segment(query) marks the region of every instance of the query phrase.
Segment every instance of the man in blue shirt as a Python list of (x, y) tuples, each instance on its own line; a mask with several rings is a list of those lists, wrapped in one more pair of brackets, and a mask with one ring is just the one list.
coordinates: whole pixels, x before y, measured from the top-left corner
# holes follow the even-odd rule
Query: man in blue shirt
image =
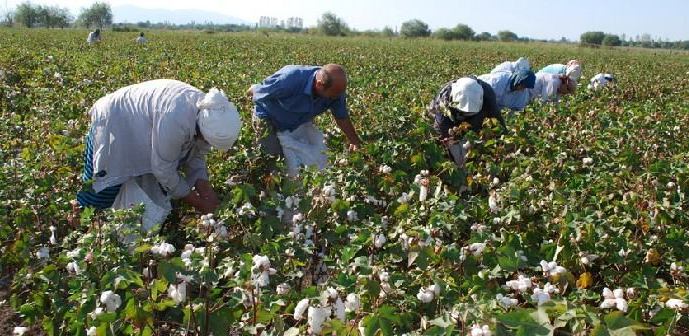
[[(255, 104), (255, 113), (254, 117), (258, 123), (264, 126), (257, 129), (258, 136), (266, 136), (258, 142), (271, 154), (280, 154), (279, 142), (274, 133), (285, 131), (293, 131), (303, 124), (312, 121), (314, 117), (330, 109), (335, 119), (336, 123), (347, 138), (350, 150), (356, 150), (361, 146), (361, 142), (347, 112), (345, 94), (347, 82), (347, 77), (345, 71), (340, 65), (328, 64), (322, 67), (314, 66), (290, 65), (286, 66), (267, 78), (260, 84), (252, 85), (246, 93), (252, 96)], [(267, 135), (261, 133), (267, 131)]]

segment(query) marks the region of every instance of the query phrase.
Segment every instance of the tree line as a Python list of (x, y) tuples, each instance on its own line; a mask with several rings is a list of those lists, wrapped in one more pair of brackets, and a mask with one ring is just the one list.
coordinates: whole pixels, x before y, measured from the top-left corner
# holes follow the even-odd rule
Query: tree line
[(3, 25), (8, 26), (18, 25), (30, 28), (40, 27), (47, 28), (64, 28), (73, 26), (102, 28), (112, 25), (113, 17), (112, 11), (110, 5), (106, 3), (97, 2), (86, 8), (82, 9), (75, 21), (67, 7), (35, 5), (29, 2), (25, 2), (18, 5), (13, 12), (7, 12), (3, 18)]
[[(417, 19), (409, 20), (403, 23), (398, 31), (387, 26), (380, 30), (357, 31), (350, 28), (344, 20), (331, 12), (324, 13), (319, 19), (315, 28), (297, 29), (272, 28), (266, 29), (251, 25), (200, 23), (193, 22), (181, 25), (166, 23), (141, 22), (134, 24), (113, 24), (113, 15), (109, 3), (97, 2), (82, 10), (75, 20), (66, 7), (34, 5), (27, 1), (17, 6), (13, 12), (6, 13), (2, 19), (2, 23), (7, 26), (18, 25), (30, 28), (38, 27), (51, 28), (64, 28), (72, 26), (102, 28), (112, 26), (115, 31), (130, 31), (143, 28), (166, 29), (195, 29), (209, 31), (240, 32), (260, 30), (267, 34), (273, 31), (300, 32), (333, 36), (367, 36), (417, 38), (429, 37), (447, 41), (459, 40), (464, 41), (499, 41), (503, 42), (532, 41), (529, 37), (522, 37), (508, 30), (499, 31), (494, 35), (488, 32), (477, 33), (468, 25), (460, 23), (451, 28), (439, 28), (432, 32), (427, 23)], [(689, 50), (689, 41), (671, 41), (654, 40), (647, 34), (628, 39), (624, 36), (620, 36), (599, 31), (589, 31), (580, 35), (580, 44), (591, 46), (629, 46), (649, 48), (681, 49)], [(563, 38), (559, 42), (570, 42)], [(544, 40), (534, 40), (548, 42)]]

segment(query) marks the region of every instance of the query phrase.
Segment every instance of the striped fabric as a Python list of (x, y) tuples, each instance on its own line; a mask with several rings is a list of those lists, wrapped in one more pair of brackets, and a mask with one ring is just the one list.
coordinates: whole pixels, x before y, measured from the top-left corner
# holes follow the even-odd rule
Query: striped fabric
[[(92, 207), (98, 209), (103, 209), (111, 207), (120, 191), (121, 185), (108, 187), (101, 191), (96, 193), (90, 185), (87, 190), (85, 188), (77, 193), (77, 201), (81, 207)], [(89, 181), (93, 178), (93, 148), (91, 138), (91, 132), (89, 132), (85, 138), (86, 148), (84, 156), (84, 169), (82, 177), (82, 181), (85, 183)]]

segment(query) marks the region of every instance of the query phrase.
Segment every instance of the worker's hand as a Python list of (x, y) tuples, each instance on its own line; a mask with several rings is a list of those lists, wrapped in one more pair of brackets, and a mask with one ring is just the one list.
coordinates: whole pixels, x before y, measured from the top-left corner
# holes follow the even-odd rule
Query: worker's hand
[(358, 144), (350, 143), (348, 147), (348, 150), (351, 152), (355, 152), (360, 150), (361, 149), (361, 145), (359, 142)]
[(202, 213), (205, 214), (213, 213), (219, 206), (219, 202), (216, 197), (216, 199), (215, 200), (207, 199), (201, 199), (201, 201), (199, 205), (194, 207)]
[(247, 90), (245, 94), (246, 96), (251, 97), (253, 96), (253, 91), (254, 85), (251, 85)]
[(213, 189), (209, 181), (198, 179), (195, 184), (195, 190), (198, 194), (201, 199), (206, 205), (206, 206), (215, 208), (219, 207), (219, 201), (216, 194)]

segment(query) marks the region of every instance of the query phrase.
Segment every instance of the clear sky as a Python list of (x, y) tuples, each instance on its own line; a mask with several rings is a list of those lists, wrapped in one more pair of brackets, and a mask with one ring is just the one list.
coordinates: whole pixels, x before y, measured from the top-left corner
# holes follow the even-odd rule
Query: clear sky
[[(128, 5), (150, 8), (185, 9), (190, 8), (208, 10), (254, 22), (262, 15), (284, 18), (292, 16), (302, 17), (306, 26), (315, 25), (319, 16), (326, 11), (331, 11), (341, 17), (352, 27), (359, 30), (382, 28), (387, 25), (393, 28), (398, 27), (406, 20), (417, 18), (428, 23), (431, 29), (453, 26), (458, 23), (466, 23), (477, 32), (487, 31), (494, 34), (499, 30), (510, 30), (520, 35), (534, 38), (557, 39), (563, 36), (576, 41), (583, 31), (602, 31), (630, 37), (646, 33), (655, 39), (689, 40), (689, 0), (523, 0), (519, 1), (499, 0), (286, 0), (144, 0), (106, 0), (111, 6)], [(91, 5), (94, 0), (32, 0), (30, 3), (56, 5), (70, 8), (75, 16), (81, 8)], [(13, 8), (23, 0), (0, 0), (0, 12)]]

